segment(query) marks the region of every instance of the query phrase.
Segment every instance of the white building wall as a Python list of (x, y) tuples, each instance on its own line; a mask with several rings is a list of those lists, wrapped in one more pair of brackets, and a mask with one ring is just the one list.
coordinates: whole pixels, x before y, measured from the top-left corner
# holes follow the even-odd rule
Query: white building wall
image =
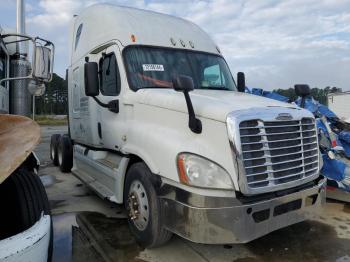
[(328, 97), (328, 106), (334, 113), (338, 115), (338, 117), (344, 120), (350, 120), (350, 92), (346, 92), (348, 93), (329, 94)]

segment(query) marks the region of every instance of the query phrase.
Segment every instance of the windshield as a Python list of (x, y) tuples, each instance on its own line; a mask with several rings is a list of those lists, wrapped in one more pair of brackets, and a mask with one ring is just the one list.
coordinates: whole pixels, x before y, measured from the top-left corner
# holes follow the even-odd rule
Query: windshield
[(220, 56), (204, 53), (191, 51), (166, 48), (160, 48), (135, 46), (127, 48), (124, 52), (124, 57), (127, 69), (129, 82), (131, 89), (136, 90), (143, 88), (173, 88), (172, 79), (178, 75), (186, 75), (193, 78), (195, 89), (231, 90), (236, 90), (235, 84), (225, 60)]

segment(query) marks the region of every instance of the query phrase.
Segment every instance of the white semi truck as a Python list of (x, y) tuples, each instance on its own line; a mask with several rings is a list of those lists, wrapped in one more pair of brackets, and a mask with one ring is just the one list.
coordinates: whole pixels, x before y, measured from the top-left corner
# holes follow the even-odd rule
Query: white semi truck
[(131, 8), (108, 5), (91, 6), (74, 18), (70, 32), (70, 50), (68, 74), (69, 104), (69, 134), (52, 136), (52, 158), (62, 171), (70, 171), (105, 199), (125, 205), (131, 230), (139, 242), (146, 247), (154, 247), (165, 243), (174, 233), (192, 241), (202, 243), (245, 243), (278, 229), (302, 221), (319, 208), (324, 200), (324, 179), (319, 175), (320, 163), (317, 134), (314, 118), (311, 113), (296, 106), (243, 93), (245, 82), (243, 73), (238, 73), (236, 83), (220, 50), (210, 37), (195, 24), (172, 16)]
[(0, 28), (0, 204), (1, 208), (0, 223), (0, 261), (6, 262), (35, 261), (42, 262), (51, 260), (53, 248), (53, 236), (49, 202), (43, 185), (38, 175), (39, 162), (33, 151), (40, 138), (40, 128), (34, 121), (24, 116), (16, 115), (25, 112), (30, 112), (30, 94), (39, 96), (44, 90), (44, 83), (51, 80), (54, 48), (51, 42), (37, 37), (33, 37), (20, 33), (11, 33), (14, 31), (6, 31)]

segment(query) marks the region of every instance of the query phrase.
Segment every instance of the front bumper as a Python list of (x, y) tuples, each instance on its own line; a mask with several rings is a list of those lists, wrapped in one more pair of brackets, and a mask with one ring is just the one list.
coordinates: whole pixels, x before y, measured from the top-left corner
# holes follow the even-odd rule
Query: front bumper
[(0, 241), (0, 261), (9, 262), (33, 261), (42, 262), (46, 262), (48, 258), (48, 250), (50, 238), (50, 231), (51, 221), (49, 215), (43, 215), (40, 220), (35, 223), (32, 227), (16, 235)]
[(163, 220), (167, 229), (193, 242), (211, 244), (246, 243), (281, 228), (300, 222), (309, 218), (325, 201), (325, 188), (326, 180), (323, 178), (308, 188), (299, 190), (299, 191), (266, 200), (251, 202), (248, 204), (244, 204), (236, 199), (221, 198), (195, 195), (190, 193), (183, 193), (177, 192), (161, 197)]

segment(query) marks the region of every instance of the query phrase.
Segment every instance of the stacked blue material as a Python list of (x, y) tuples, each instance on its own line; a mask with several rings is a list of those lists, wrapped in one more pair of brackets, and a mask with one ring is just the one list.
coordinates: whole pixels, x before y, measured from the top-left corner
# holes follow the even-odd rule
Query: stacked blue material
[[(321, 147), (321, 151), (323, 162), (323, 166), (320, 172), (329, 179), (334, 181), (338, 187), (349, 192), (350, 192), (350, 131), (344, 131), (334, 132), (336, 138), (338, 149), (329, 148), (325, 149)], [(305, 108), (314, 114), (319, 132), (324, 133), (329, 140), (330, 136), (325, 125), (323, 123), (320, 118), (321, 117), (325, 116), (329, 125), (333, 128), (339, 120), (335, 113), (333, 112), (327, 107), (310, 97), (305, 100)], [(277, 93), (263, 90), (264, 89), (255, 88), (249, 89), (248, 87), (245, 92), (288, 103), (289, 99)], [(301, 103), (301, 98), (298, 98), (295, 102), (299, 107)], [(339, 152), (339, 147), (342, 147), (344, 151)], [(335, 153), (331, 155), (329, 152)], [(337, 157), (333, 157), (334, 154)]]

